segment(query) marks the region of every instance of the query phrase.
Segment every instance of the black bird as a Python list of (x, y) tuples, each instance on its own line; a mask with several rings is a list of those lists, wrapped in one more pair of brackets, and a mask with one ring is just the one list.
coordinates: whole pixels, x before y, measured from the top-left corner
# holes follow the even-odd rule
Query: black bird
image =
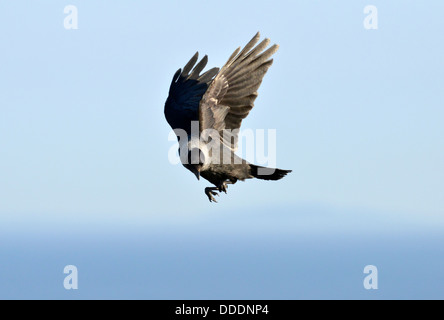
[(209, 60), (206, 55), (198, 64), (198, 52), (194, 55), (184, 68), (177, 71), (173, 78), (164, 110), (166, 119), (178, 137), (179, 143), (179, 152), (182, 164), (199, 178), (201, 176), (216, 186), (205, 188), (205, 193), (211, 201), (217, 202), (213, 196), (218, 195), (216, 191), (227, 193), (227, 184), (233, 184), (240, 180), (255, 178), (266, 180), (279, 180), (292, 171), (257, 166), (249, 163), (235, 154), (237, 147), (238, 133), (242, 120), (247, 117), (254, 104), (262, 79), (273, 61), (270, 57), (278, 50), (278, 45), (273, 45), (266, 50), (271, 40), (266, 39), (259, 43), (260, 36), (258, 32), (253, 38), (241, 51), (239, 47), (230, 57), (222, 69), (214, 68), (200, 75)]

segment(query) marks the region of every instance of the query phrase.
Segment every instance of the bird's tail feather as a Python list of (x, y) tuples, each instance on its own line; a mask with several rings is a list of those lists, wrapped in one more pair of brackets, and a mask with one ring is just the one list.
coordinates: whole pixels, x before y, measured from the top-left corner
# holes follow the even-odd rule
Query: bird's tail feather
[(274, 168), (268, 168), (250, 164), (251, 169), (250, 173), (253, 177), (264, 180), (279, 180), (286, 176), (289, 173), (293, 171), (291, 170), (285, 170)]

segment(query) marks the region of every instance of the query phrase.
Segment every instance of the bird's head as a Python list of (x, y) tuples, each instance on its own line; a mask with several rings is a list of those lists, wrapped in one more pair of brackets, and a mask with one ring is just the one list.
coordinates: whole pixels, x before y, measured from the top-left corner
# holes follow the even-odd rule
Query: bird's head
[(204, 165), (205, 161), (205, 156), (203, 152), (199, 149), (198, 148), (194, 148), (190, 150), (189, 149), (187, 156), (186, 163), (183, 163), (184, 167), (191, 171), (196, 177), (199, 181), (200, 177), (200, 173)]

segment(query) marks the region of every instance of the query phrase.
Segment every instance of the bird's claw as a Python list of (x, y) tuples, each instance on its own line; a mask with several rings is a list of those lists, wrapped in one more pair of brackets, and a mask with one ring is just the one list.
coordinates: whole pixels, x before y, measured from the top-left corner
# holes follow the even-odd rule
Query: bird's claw
[(216, 199), (212, 196), (218, 196), (220, 195), (216, 192), (211, 190), (213, 189), (210, 188), (206, 188), (205, 190), (205, 194), (207, 195), (210, 202), (214, 202), (217, 203)]
[(219, 190), (220, 192), (224, 192), (226, 195), (227, 191), (227, 187), (228, 188), (226, 184), (225, 183), (219, 186)]

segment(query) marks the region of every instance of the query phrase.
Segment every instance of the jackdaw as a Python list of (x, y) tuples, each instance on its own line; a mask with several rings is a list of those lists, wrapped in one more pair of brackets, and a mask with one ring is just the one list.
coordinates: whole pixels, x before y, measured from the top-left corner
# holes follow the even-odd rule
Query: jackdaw
[(227, 184), (233, 184), (240, 180), (255, 178), (266, 180), (279, 180), (292, 170), (277, 169), (261, 167), (250, 163), (235, 154), (238, 146), (238, 135), (242, 120), (247, 117), (258, 95), (257, 91), (265, 74), (274, 61), (270, 58), (278, 49), (278, 45), (274, 44), (266, 50), (271, 40), (266, 39), (259, 43), (260, 35), (258, 32), (245, 47), (236, 49), (222, 69), (214, 68), (201, 74), (208, 61), (208, 57), (204, 56), (199, 63), (197, 52), (186, 65), (175, 73), (170, 88), (164, 111), (166, 119), (176, 134), (179, 142), (179, 154), (183, 165), (199, 179), (201, 176), (216, 186), (204, 188), (210, 202), (217, 202), (213, 196), (218, 195), (217, 191), (227, 193)]

